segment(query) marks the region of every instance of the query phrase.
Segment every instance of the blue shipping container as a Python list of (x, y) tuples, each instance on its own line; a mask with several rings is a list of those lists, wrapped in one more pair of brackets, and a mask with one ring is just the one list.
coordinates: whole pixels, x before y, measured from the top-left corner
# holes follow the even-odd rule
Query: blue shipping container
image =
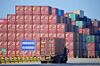
[(59, 8), (58, 13), (58, 15), (61, 16), (65, 15), (64, 14), (64, 10), (60, 10)]

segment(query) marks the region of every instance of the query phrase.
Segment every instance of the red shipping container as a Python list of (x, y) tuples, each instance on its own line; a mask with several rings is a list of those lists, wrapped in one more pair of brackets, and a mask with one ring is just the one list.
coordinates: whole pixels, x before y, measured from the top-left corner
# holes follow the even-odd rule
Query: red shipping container
[(33, 38), (32, 36), (33, 40), (40, 40), (40, 33), (33, 33)]
[(65, 37), (66, 35), (66, 41), (74, 41), (75, 39), (75, 35), (77, 35), (73, 32), (66, 32), (66, 33)]
[(47, 6), (41, 6), (41, 14), (44, 15), (50, 15), (52, 11), (51, 12), (51, 7)]
[(45, 29), (40, 29), (40, 33), (48, 33), (48, 29), (44, 28)]
[(17, 50), (21, 50), (21, 41), (17, 41), (16, 44), (15, 49)]
[(16, 24), (20, 24), (24, 25), (26, 23), (22, 20), (16, 20), (15, 24), (18, 25)]
[(57, 34), (55, 33), (49, 33), (49, 37), (52, 38), (58, 37), (57, 36)]
[(52, 8), (52, 15), (57, 15), (58, 13), (58, 9), (56, 8)]
[(24, 29), (24, 25), (22, 24), (16, 24), (16, 29)]
[(49, 24), (53, 24), (60, 23), (60, 17), (56, 15), (49, 15)]
[(24, 56), (24, 51), (20, 50), (16, 52), (18, 53), (16, 55), (20, 56), (20, 57)]
[(33, 29), (33, 33), (40, 33), (40, 29)]
[(25, 33), (25, 40), (31, 40), (32, 38), (32, 33)]
[(25, 15), (30, 15), (28, 14), (32, 15), (33, 14), (32, 11), (33, 13), (32, 6), (26, 6), (24, 7)]
[(33, 32), (32, 29), (33, 28), (29, 29), (25, 29), (25, 33), (32, 33)]
[(5, 19), (0, 19), (0, 32), (7, 31), (7, 20)]
[(88, 51), (88, 57), (95, 57), (95, 51), (91, 50), (93, 51)]
[(33, 24), (40, 24), (41, 20), (40, 22), (41, 18), (40, 15), (33, 15)]
[(7, 33), (3, 33), (3, 41), (7, 41), (8, 37), (7, 39)]
[(65, 38), (65, 33), (57, 33), (57, 37), (60, 38)]
[(2, 48), (7, 48), (7, 41), (4, 41), (2, 45), (4, 47)]
[(3, 33), (0, 33), (0, 41), (3, 41)]
[(88, 28), (83, 28), (83, 34), (85, 34), (89, 35), (90, 33), (90, 29)]
[(64, 17), (68, 17), (69, 15), (70, 14), (66, 13), (65, 12)]
[(49, 27), (49, 25), (47, 24), (41, 24), (40, 27), (42, 29), (48, 29)]
[(48, 37), (50, 35), (47, 33), (41, 33), (41, 36), (39, 37)]
[(79, 33), (83, 34), (83, 28), (79, 28)]
[(13, 41), (17, 38), (15, 38), (15, 33), (8, 33), (8, 41), (11, 41), (9, 40)]
[(32, 29), (32, 26), (34, 25), (30, 24), (25, 24), (24, 27), (25, 25), (25, 29)]
[(95, 45), (96, 47), (95, 43), (88, 43), (87, 46), (88, 51), (93, 51), (91, 50), (95, 51)]
[(69, 58), (74, 58), (74, 51), (73, 50), (69, 50), (68, 57)]
[(24, 56), (28, 57), (32, 56), (32, 51), (24, 51)]
[(40, 57), (40, 50), (36, 50), (32, 52), (32, 56)]
[(57, 29), (49, 29), (49, 31), (47, 32), (52, 33), (57, 33)]
[(65, 24), (57, 24), (57, 32), (59, 33), (63, 33), (67, 31), (67, 25)]
[(37, 41), (36, 48), (38, 50), (40, 50), (40, 41)]
[(25, 22), (25, 24), (32, 24), (32, 15), (26, 15), (24, 16)]
[(68, 50), (72, 50), (77, 47), (73, 46), (75, 45), (75, 42), (66, 41), (66, 48), (68, 48)]
[(24, 33), (24, 29), (16, 29), (16, 32), (19, 33)]
[(22, 14), (20, 15), (24, 14), (24, 6), (16, 6), (16, 14)]
[[(41, 46), (40, 47), (42, 48), (40, 50), (41, 55), (57, 55), (57, 54), (63, 54), (64, 44), (65, 44), (65, 42), (64, 39), (61, 39), (59, 38), (59, 39), (58, 38), (41, 38), (41, 40), (40, 40), (41, 42), (40, 42)], [(53, 47), (51, 46), (54, 45)], [(52, 43), (52, 41), (54, 42)], [(51, 45), (51, 43), (53, 44)], [(49, 41), (49, 42), (48, 42)], [(60, 44), (61, 44), (61, 45)], [(59, 50), (60, 49), (60, 50)], [(51, 51), (52, 51), (52, 52)], [(53, 52), (53, 53), (52, 53)]]
[(7, 14), (7, 19), (8, 23), (14, 24), (16, 19), (16, 18), (15, 14), (9, 14), (8, 16)]
[(48, 22), (49, 16), (47, 15), (41, 15), (41, 24), (48, 24)]
[(57, 24), (49, 24), (49, 29), (56, 29), (57, 28)]
[(40, 29), (40, 27), (41, 29), (40, 24), (33, 24), (33, 29)]
[(72, 26), (73, 25), (76, 25), (76, 22), (75, 21), (71, 21)]
[(16, 33), (16, 40), (23, 40), (24, 38), (24, 33)]
[(16, 21), (18, 22), (23, 21), (24, 23), (24, 15), (16, 15)]
[(41, 13), (41, 7), (39, 6), (34, 6), (32, 7), (33, 13), (33, 15), (40, 15)]
[(13, 50), (8, 50), (7, 53), (8, 58), (9, 57), (13, 57), (11, 56), (12, 54), (11, 55), (12, 51)]

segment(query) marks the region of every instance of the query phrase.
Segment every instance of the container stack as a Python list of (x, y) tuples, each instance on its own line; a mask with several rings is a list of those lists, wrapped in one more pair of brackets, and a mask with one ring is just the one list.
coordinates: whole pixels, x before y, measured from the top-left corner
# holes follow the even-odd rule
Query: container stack
[(7, 31), (8, 33), (7, 26), (7, 20), (5, 19), (0, 19), (0, 57), (2, 57), (6, 56), (7, 52), (6, 54), (7, 50), (7, 40), (8, 42), (7, 37)]
[[(64, 11), (60, 9), (56, 8), (53, 8), (49, 6), (16, 6), (16, 13), (14, 14), (8, 14), (7, 19), (1, 20), (0, 21), (0, 50), (4, 50), (2, 51), (0, 51), (0, 56), (4, 56), (4, 55), (9, 57), (22, 56), (27, 57), (35, 56), (40, 57), (42, 53), (42, 49), (43, 49), (43, 53), (47, 47), (48, 48), (49, 44), (55, 45), (56, 43), (57, 42), (58, 44), (57, 47), (60, 45), (59, 49), (62, 49), (62, 47), (66, 46), (67, 49), (68, 47), (68, 57), (71, 58), (82, 57), (80, 58), (93, 57), (100, 57), (100, 35), (100, 21), (96, 19), (93, 20), (85, 16), (84, 15), (84, 11), (80, 10), (76, 10), (69, 12), (68, 12), (64, 14)], [(24, 40), (35, 40), (36, 42), (36, 47), (35, 51), (23, 50), (22, 49), (22, 41)], [(66, 40), (64, 42), (65, 45), (62, 45), (58, 43), (58, 42), (58, 38), (60, 42), (60, 39)], [(51, 54), (55, 52), (57, 52), (53, 46), (52, 48), (52, 52), (50, 52)], [(6, 49), (7, 53), (6, 51), (5, 54), (2, 52)], [(51, 46), (50, 45), (50, 49), (48, 49), (48, 53), (51, 48)], [(43, 45), (44, 48), (42, 48), (42, 43)], [(43, 43), (41, 42), (43, 41), (46, 43)], [(47, 41), (51, 40), (49, 41), (51, 42), (47, 42)], [(48, 54), (47, 51), (46, 54)], [(57, 38), (57, 41), (56, 40)]]

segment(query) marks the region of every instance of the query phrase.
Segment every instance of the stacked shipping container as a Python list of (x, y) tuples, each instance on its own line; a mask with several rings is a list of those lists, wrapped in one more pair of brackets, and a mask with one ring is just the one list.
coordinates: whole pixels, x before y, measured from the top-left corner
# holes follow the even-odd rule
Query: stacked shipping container
[[(43, 41), (49, 41), (49, 39), (53, 41), (55, 43), (51, 43), (54, 45), (56, 44), (55, 42), (57, 38), (62, 39), (66, 41), (65, 43), (66, 49), (67, 47), (69, 52), (68, 55), (69, 58), (80, 57), (96, 57), (100, 56), (100, 41), (99, 43), (100, 35), (99, 37), (100, 33), (99, 26), (100, 21), (96, 20), (92, 20), (84, 16), (84, 12), (80, 10), (76, 10), (69, 13), (64, 14), (64, 11), (56, 8), (54, 8), (47, 6), (16, 6), (16, 14), (9, 14), (7, 17), (7, 21), (5, 18), (4, 20), (0, 20), (0, 49), (4, 48), (8, 50), (7, 51), (6, 56), (12, 57), (17, 56), (39, 56), (40, 58), (41, 52), (42, 43), (41, 39), (45, 40)], [(21, 48), (21, 41), (24, 40), (36, 40), (37, 42), (36, 46), (36, 50), (34, 51), (23, 51)], [(46, 46), (42, 49), (44, 49), (48, 48), (48, 53), (51, 48), (49, 49), (47, 45), (46, 44), (42, 44)], [(53, 53), (58, 51), (53, 50), (56, 48), (52, 48)], [(2, 51), (0, 51), (0, 56), (3, 56)], [(61, 49), (62, 49), (63, 46), (60, 43), (61, 47), (58, 48)], [(45, 42), (47, 43), (49, 42)], [(58, 43), (58, 40), (57, 41)]]

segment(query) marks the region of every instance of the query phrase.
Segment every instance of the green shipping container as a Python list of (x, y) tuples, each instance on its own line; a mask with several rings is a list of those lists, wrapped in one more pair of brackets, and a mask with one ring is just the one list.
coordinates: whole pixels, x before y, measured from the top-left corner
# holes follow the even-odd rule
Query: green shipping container
[(94, 35), (90, 35), (88, 36), (87, 37), (87, 41), (90, 43), (95, 42), (95, 36)]
[(69, 18), (71, 18), (73, 20), (78, 20), (78, 15), (76, 14), (69, 14)]
[(76, 26), (80, 27), (78, 28), (83, 28), (84, 24), (84, 22), (82, 21), (76, 21)]

